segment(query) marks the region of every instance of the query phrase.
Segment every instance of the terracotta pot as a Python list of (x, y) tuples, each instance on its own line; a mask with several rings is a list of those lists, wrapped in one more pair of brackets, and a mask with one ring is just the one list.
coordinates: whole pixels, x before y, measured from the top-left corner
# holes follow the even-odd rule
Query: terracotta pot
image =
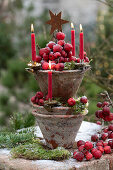
[[(85, 73), (87, 70), (87, 69), (83, 71), (79, 70), (73, 70), (57, 71), (53, 71), (52, 74), (52, 96), (55, 97), (60, 97), (63, 101), (67, 101), (70, 97), (75, 97), (76, 94), (79, 87), (81, 83)], [(42, 92), (46, 95), (48, 94), (48, 71), (46, 70), (35, 70), (34, 74), (40, 88)]]
[[(52, 115), (44, 114), (45, 109), (43, 108), (44, 109), (43, 114), (41, 114), (37, 113), (40, 111), (35, 110), (31, 113), (35, 116), (39, 126), (43, 135), (45, 140), (46, 140), (46, 143), (49, 148), (53, 149), (57, 147), (71, 148), (74, 142), (75, 142), (75, 138), (82, 122), (84, 116), (80, 114), (78, 115), (65, 115), (65, 112), (66, 114), (68, 108), (64, 108), (63, 106), (64, 111), (65, 109), (64, 115), (61, 113), (60, 115), (56, 115), (54, 112), (54, 115)], [(59, 107), (57, 108), (54, 109), (56, 110), (59, 110)], [(60, 112), (62, 112), (60, 108), (60, 111), (57, 111), (57, 113)], [(41, 113), (42, 113), (42, 107), (41, 109)], [(40, 109), (40, 105), (39, 108)]]

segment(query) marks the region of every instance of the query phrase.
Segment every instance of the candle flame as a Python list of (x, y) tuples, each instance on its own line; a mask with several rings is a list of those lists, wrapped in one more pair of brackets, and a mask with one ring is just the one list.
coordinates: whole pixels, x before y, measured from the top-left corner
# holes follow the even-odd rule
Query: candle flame
[(34, 32), (34, 27), (32, 23), (31, 26), (31, 32)]
[(80, 32), (83, 32), (83, 29), (81, 23), (80, 26)]
[(71, 24), (71, 28), (74, 29), (74, 26), (72, 22)]
[(49, 59), (49, 68), (51, 71), (51, 61)]

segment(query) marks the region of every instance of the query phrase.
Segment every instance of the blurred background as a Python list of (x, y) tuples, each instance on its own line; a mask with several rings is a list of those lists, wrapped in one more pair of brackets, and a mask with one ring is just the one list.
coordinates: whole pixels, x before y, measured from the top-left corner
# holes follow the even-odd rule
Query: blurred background
[[(79, 37), (79, 24), (81, 23), (83, 27), (85, 39), (85, 50), (87, 54), (91, 61), (91, 65), (92, 69), (86, 76), (83, 81), (78, 93), (79, 97), (85, 95), (89, 98), (89, 113), (86, 117), (86, 120), (95, 122), (95, 117), (94, 112), (97, 110), (96, 105), (99, 100), (97, 97), (97, 93), (107, 90), (111, 95), (113, 92), (113, 0), (86, 0), (82, 1), (78, 0), (39, 0), (35, 1), (29, 0), (0, 0), (0, 127), (5, 128), (10, 128), (15, 126), (15, 129), (26, 127), (30, 126), (35, 124), (35, 118), (31, 114), (30, 97), (34, 95), (39, 89), (39, 88), (32, 74), (25, 71), (26, 64), (31, 60), (31, 51), (30, 30), (30, 26), (32, 22), (34, 24), (37, 41), (40, 47), (45, 47), (46, 44), (51, 38), (49, 34), (50, 30), (50, 26), (46, 25), (45, 22), (49, 20), (49, 14), (48, 9), (52, 10), (54, 14), (62, 11), (62, 18), (70, 21), (74, 23), (75, 28), (76, 32), (76, 49), (78, 55)], [(63, 31), (66, 35), (66, 41), (71, 41), (70, 33), (71, 29), (69, 24), (63, 25)], [(38, 54), (38, 48), (37, 51)]]

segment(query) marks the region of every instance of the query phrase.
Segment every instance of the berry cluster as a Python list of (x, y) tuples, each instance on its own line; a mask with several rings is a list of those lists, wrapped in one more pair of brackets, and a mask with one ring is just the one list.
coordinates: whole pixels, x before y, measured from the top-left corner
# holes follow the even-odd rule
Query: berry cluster
[[(69, 106), (73, 106), (77, 103), (76, 102), (74, 98), (69, 98), (68, 100), (68, 104)], [(80, 98), (80, 102), (84, 104), (85, 104), (89, 101), (88, 100), (86, 96), (83, 96)]]
[(99, 135), (96, 134), (91, 136), (91, 141), (93, 142), (88, 141), (86, 142), (82, 140), (79, 140), (77, 143), (77, 149), (73, 154), (73, 158), (77, 160), (77, 161), (81, 161), (85, 158), (87, 159), (85, 160), (90, 160), (94, 157), (95, 159), (99, 159), (104, 154), (109, 154), (111, 153), (111, 149), (113, 149), (113, 124), (112, 124), (107, 127), (109, 128), (105, 128), (101, 134)]
[(48, 96), (44, 97), (43, 93), (40, 91), (36, 93), (36, 95), (31, 98), (31, 102), (34, 104), (36, 104), (40, 106), (43, 106), (44, 104), (44, 100), (48, 100)]
[[(51, 61), (51, 68), (52, 70), (61, 71), (64, 69), (64, 64), (65, 62), (69, 62), (73, 61), (79, 63), (80, 63), (80, 58), (75, 58), (77, 57), (72, 56), (72, 45), (70, 43), (66, 43), (64, 40), (65, 38), (65, 34), (61, 32), (58, 32), (56, 35), (56, 37), (57, 43), (56, 43), (52, 41), (51, 41), (47, 44), (45, 48), (41, 48), (39, 51), (39, 56), (36, 56), (36, 62), (41, 63), (43, 71), (44, 70), (48, 70), (49, 68), (49, 63), (47, 62)], [(84, 62), (89, 62), (89, 60), (87, 56), (86, 52), (84, 52)]]
[(113, 120), (113, 113), (110, 112), (110, 107), (109, 102), (105, 101), (103, 103), (99, 102), (97, 103), (97, 107), (101, 110), (97, 110), (95, 113), (96, 117), (99, 119), (103, 119), (105, 121), (109, 122)]

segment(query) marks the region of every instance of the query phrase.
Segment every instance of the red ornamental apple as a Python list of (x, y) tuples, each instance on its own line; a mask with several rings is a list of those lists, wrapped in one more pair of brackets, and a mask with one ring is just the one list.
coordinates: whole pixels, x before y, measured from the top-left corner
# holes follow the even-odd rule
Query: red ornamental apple
[(94, 142), (98, 141), (98, 136), (96, 135), (92, 135), (91, 138), (92, 141)]
[(85, 144), (85, 141), (81, 140), (80, 140), (78, 141), (77, 142), (77, 147), (78, 147)]
[(57, 44), (53, 46), (53, 50), (54, 54), (56, 52), (62, 52), (62, 46), (58, 44)]
[(108, 144), (109, 143), (105, 142), (104, 141), (103, 146), (107, 146)]
[(100, 102), (98, 102), (97, 105), (98, 108), (101, 108), (102, 107), (102, 103)]
[(97, 152), (97, 148), (93, 148), (91, 151), (91, 152), (93, 155), (96, 150)]
[(60, 56), (61, 58), (61, 54), (59, 52), (55, 52), (54, 55), (55, 59), (59, 58)]
[(81, 152), (85, 151), (84, 150), (84, 145), (82, 145), (78, 147), (78, 150)]
[(36, 104), (40, 103), (39, 102), (39, 99), (37, 97), (36, 99)]
[(41, 106), (45, 105), (44, 104), (44, 100), (43, 99), (39, 99), (38, 105), (39, 104)]
[(108, 128), (106, 128), (103, 130), (105, 134), (106, 133), (108, 132)]
[(99, 121), (95, 122), (98, 124), (96, 125), (100, 125), (103, 124)]
[(49, 57), (48, 54), (44, 53), (43, 55), (43, 59), (46, 61), (48, 61)]
[(103, 146), (103, 143), (102, 142), (98, 142), (97, 141), (96, 146)]
[(87, 153), (86, 156), (85, 156), (88, 161), (92, 159), (93, 157), (94, 156), (90, 153)]
[(72, 50), (72, 45), (68, 43), (67, 42), (64, 46), (64, 50), (67, 52), (73, 51)]
[(70, 51), (67, 56), (68, 58), (72, 57), (72, 51)]
[(106, 121), (110, 122), (111, 121), (113, 120), (113, 113), (110, 113), (109, 116), (107, 116), (105, 117)]
[(92, 142), (88, 141), (86, 142), (85, 143), (84, 148), (88, 150), (90, 150), (94, 147), (93, 146)]
[(64, 40), (65, 38), (65, 34), (62, 32), (58, 32), (56, 35), (57, 40)]
[(80, 99), (80, 102), (85, 104), (89, 101), (88, 100), (86, 96), (82, 96)]
[(105, 146), (104, 148), (104, 152), (107, 154), (111, 153), (111, 147), (109, 146)]
[(33, 103), (37, 102), (34, 100), (36, 100), (36, 96), (34, 96), (31, 98), (31, 102)]
[(55, 67), (57, 71), (62, 71), (64, 68), (64, 64), (62, 63), (58, 63), (58, 65), (57, 63)]
[(40, 63), (40, 62), (42, 59), (42, 57), (40, 56), (36, 56), (36, 62)]
[(109, 102), (105, 101), (102, 103), (102, 107), (110, 105), (109, 104)]
[(42, 69), (44, 70), (48, 70), (49, 68), (49, 63), (45, 62), (42, 64)]
[(64, 58), (64, 62), (69, 62), (69, 58)]
[(113, 132), (111, 132), (108, 137), (109, 139), (113, 139)]
[(94, 152), (93, 155), (95, 158), (96, 159), (100, 159), (102, 155), (101, 151), (98, 150)]
[(103, 112), (102, 110), (98, 110), (98, 114), (99, 118), (103, 118), (104, 117)]
[(80, 63), (80, 58), (78, 58), (76, 59), (77, 63)]
[(65, 61), (63, 57), (60, 57), (59, 59), (59, 63), (63, 63)]
[(99, 115), (99, 110), (95, 112), (95, 116), (98, 118), (100, 118)]
[(75, 99), (73, 98), (69, 98), (68, 101), (69, 106), (74, 106), (76, 103)]
[(87, 54), (84, 50), (84, 57), (88, 56), (87, 55)]
[(113, 140), (109, 140), (108, 143), (108, 144), (111, 148), (112, 150), (113, 148)]
[(62, 57), (67, 57), (67, 54), (63, 49), (61, 53)]
[(53, 47), (56, 43), (52, 41), (51, 41), (47, 44), (47, 48), (48, 47), (51, 49), (53, 49)]
[(50, 52), (49, 56), (49, 60), (54, 60), (55, 58), (54, 53), (52, 52)]
[(74, 160), (75, 158), (75, 154), (76, 156), (77, 151), (74, 151), (73, 156)]
[(102, 135), (101, 133), (101, 138), (104, 142), (108, 137), (108, 134), (107, 133), (103, 133)]
[(109, 132), (110, 131), (113, 131), (113, 124), (110, 124), (108, 127)]
[(105, 106), (103, 108), (103, 113), (106, 117), (107, 116), (110, 114), (110, 110), (109, 107)]
[(98, 146), (97, 149), (101, 151), (102, 155), (104, 152), (104, 148), (102, 146)]
[(51, 64), (51, 69), (54, 70), (56, 69), (56, 64), (54, 63)]
[(56, 43), (62, 46), (64, 46), (65, 42), (64, 40), (60, 40)]
[(41, 91), (36, 93), (36, 97), (39, 99), (43, 98), (43, 93)]
[(85, 62), (89, 62), (89, 58), (87, 56), (85, 59)]
[(78, 161), (82, 161), (84, 157), (84, 154), (81, 152), (77, 152), (75, 155), (75, 159)]

